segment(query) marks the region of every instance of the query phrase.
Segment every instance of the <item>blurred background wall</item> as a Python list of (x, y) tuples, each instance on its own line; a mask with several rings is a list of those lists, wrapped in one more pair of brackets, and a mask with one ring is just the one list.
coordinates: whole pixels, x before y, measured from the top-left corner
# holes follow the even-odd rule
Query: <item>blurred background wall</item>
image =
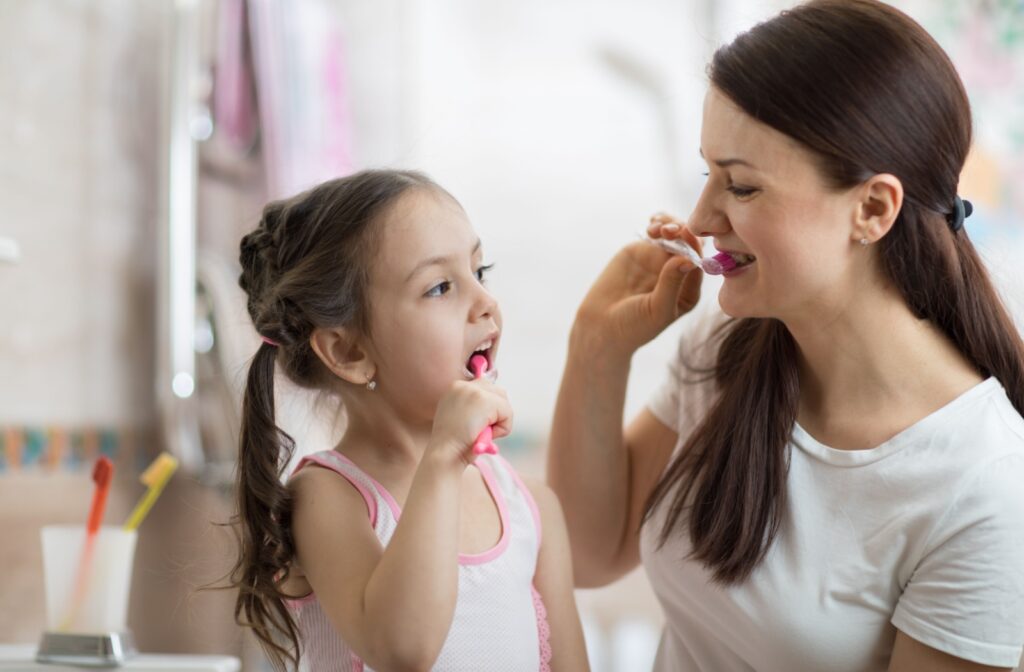
[[(130, 622), (144, 651), (235, 652), (257, 666), (249, 641), (232, 624), (230, 595), (194, 591), (230, 569), (231, 534), (212, 523), (227, 521), (238, 387), (256, 343), (235, 288), (237, 240), (257, 223), (262, 203), (348, 170), (386, 165), (426, 170), (462, 202), (497, 267), (490, 278), (506, 317), (500, 376), (516, 409), (516, 432), (502, 447), (524, 472), (540, 475), (568, 331), (577, 303), (609, 257), (661, 209), (686, 216), (702, 184), (698, 147), (705, 64), (716, 45), (787, 6), (782, 0), (579, 0), (482, 3), (471, 0), (191, 0), (6, 0), (0, 4), (0, 205), (0, 242), (16, 242), (21, 260), (0, 266), (0, 560), (0, 642), (35, 642), (44, 624), (38, 526), (84, 520), (89, 494), (88, 468), (101, 452), (119, 465), (110, 516), (123, 516), (142, 490), (138, 473), (161, 450), (199, 444), (201, 460), (183, 469), (140, 532)], [(968, 226), (1018, 317), (1024, 314), (1024, 291), (1018, 262), (1024, 246), (1024, 10), (1013, 0), (902, 0), (895, 2), (930, 29), (957, 62), (975, 108), (976, 142), (960, 191), (977, 206)], [(194, 311), (195, 377), (185, 398), (170, 393), (163, 353), (171, 168), (169, 141), (175, 60), (184, 30), (192, 41), (187, 128), (193, 147), (195, 263), (200, 289)], [(578, 593), (595, 671), (647, 669), (662, 618), (641, 572), (612, 587)], [(281, 420), (308, 453), (329, 446), (339, 432), (329, 412), (305, 397), (285, 394)], [(659, 382), (679, 329), (672, 328), (635, 356), (626, 414), (636, 413)]]

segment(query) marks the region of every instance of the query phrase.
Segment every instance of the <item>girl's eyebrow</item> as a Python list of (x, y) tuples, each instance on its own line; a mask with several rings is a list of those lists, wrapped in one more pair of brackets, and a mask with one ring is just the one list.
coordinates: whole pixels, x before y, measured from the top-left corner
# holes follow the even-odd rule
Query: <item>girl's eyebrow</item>
[[(741, 165), (757, 170), (757, 168), (752, 164), (740, 158), (731, 158), (712, 161), (718, 166), (724, 168), (734, 165)], [(702, 149), (699, 152), (702, 158), (705, 158)]]
[[(423, 260), (418, 263), (407, 277), (406, 282), (410, 281), (418, 272), (428, 267), (438, 265), (444, 265), (448, 263), (452, 260), (452, 256), (436, 256)], [(481, 247), (481, 241), (478, 237), (470, 252), (471, 257), (476, 254)]]

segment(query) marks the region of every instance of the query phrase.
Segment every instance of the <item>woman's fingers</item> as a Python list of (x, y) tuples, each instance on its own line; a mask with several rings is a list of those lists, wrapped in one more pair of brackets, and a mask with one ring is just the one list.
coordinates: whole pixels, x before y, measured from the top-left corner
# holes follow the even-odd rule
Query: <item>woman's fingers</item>
[(682, 314), (695, 307), (699, 295), (702, 272), (696, 269), (692, 262), (684, 257), (675, 257), (666, 262), (659, 275), (656, 286), (651, 294), (651, 307), (657, 314), (658, 322), (670, 323)]
[(647, 232), (651, 238), (679, 239), (684, 241), (696, 250), (698, 254), (702, 254), (702, 241), (690, 231), (683, 220), (674, 217), (666, 213), (660, 212), (651, 216)]

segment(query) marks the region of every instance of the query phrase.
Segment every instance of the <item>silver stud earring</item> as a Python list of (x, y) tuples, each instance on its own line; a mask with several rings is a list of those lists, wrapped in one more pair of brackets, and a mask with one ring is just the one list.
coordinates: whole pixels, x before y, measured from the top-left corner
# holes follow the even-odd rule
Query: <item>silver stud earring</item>
[(869, 242), (868, 239), (865, 238), (861, 238), (859, 241), (860, 245), (863, 246), (867, 246)]
[(371, 379), (366, 384), (366, 388), (371, 392), (375, 390), (377, 386), (377, 382), (376, 381)]

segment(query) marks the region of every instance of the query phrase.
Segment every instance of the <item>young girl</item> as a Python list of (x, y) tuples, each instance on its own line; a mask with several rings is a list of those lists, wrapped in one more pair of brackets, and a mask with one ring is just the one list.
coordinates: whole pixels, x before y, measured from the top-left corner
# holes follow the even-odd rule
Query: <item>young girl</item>
[[(575, 605), (567, 534), (559, 505), (551, 490), (539, 483), (524, 484), (504, 459), (472, 451), (479, 432), (491, 425), (495, 438), (509, 434), (513, 414), (503, 391), (486, 378), (474, 379), (468, 360), (481, 352), (492, 372), (497, 362), (502, 323), (498, 304), (486, 288), (482, 248), (463, 210), (449, 194), (420, 173), (399, 171), (365, 171), (266, 206), (259, 227), (241, 240), (241, 285), (248, 295), (248, 311), (263, 342), (252, 361), (245, 394), (240, 444), (238, 497), (242, 539), (233, 581), (240, 588), (235, 617), (254, 630), (276, 667), (298, 666), (300, 655), (313, 670), (587, 670), (583, 637)], [(281, 479), (295, 442), (274, 424), (274, 366), (300, 385), (337, 394), (347, 414), (347, 429), (339, 445), (303, 458), (284, 486)]]

